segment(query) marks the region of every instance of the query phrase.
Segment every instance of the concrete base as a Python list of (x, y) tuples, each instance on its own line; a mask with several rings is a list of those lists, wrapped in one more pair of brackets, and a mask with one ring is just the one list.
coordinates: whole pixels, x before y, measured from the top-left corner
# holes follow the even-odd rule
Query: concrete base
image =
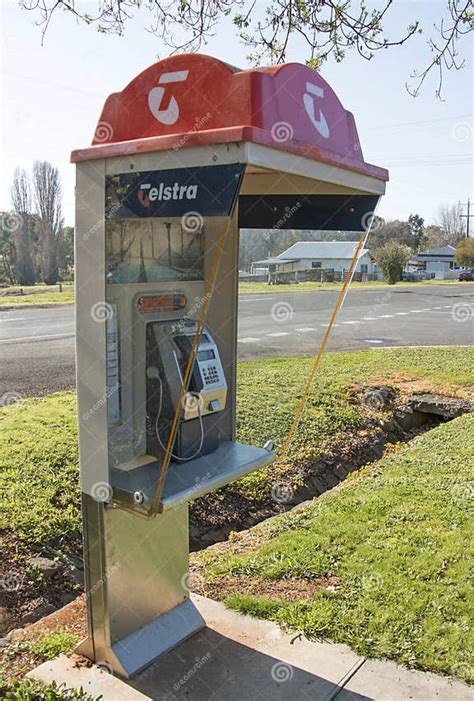
[(43, 664), (28, 675), (46, 682), (55, 681), (74, 688), (82, 688), (93, 696), (102, 695), (103, 701), (143, 701), (148, 698), (163, 701), (207, 701), (211, 698), (218, 700), (237, 701), (244, 699), (314, 699), (325, 701), (366, 701), (373, 699), (380, 701), (426, 701), (435, 698), (439, 701), (473, 701), (472, 689), (457, 680), (405, 669), (391, 662), (369, 661), (354, 653), (346, 646), (327, 643), (311, 642), (301, 637), (284, 633), (277, 625), (231, 612), (221, 604), (195, 595), (193, 601), (207, 622), (207, 627), (186, 641), (130, 680), (123, 681), (96, 666), (85, 667), (64, 656)]

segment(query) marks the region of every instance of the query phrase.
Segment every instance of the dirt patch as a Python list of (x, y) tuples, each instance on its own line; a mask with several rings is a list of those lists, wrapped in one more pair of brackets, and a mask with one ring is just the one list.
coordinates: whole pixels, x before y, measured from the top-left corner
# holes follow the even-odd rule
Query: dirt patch
[[(402, 401), (414, 395), (427, 393), (432, 394), (444, 394), (450, 397), (457, 397), (469, 400), (472, 399), (472, 392), (462, 387), (456, 387), (452, 385), (446, 385), (444, 386), (434, 383), (428, 379), (420, 378), (415, 379), (410, 375), (406, 373), (395, 373), (390, 379), (390, 386), (396, 391), (398, 398)], [(372, 377), (372, 384), (377, 385), (383, 385), (387, 383), (387, 377), (379, 376)]]
[(366, 435), (356, 434), (347, 434), (332, 445), (327, 451), (324, 457), (312, 463), (293, 465), (287, 475), (283, 472), (275, 473), (273, 488), (267, 497), (257, 502), (228, 487), (225, 492), (220, 491), (194, 501), (190, 506), (190, 550), (196, 551), (215, 543), (227, 540), (232, 533), (246, 530), (270, 517), (286, 511), (297, 504), (320, 495), (339, 484), (350, 473), (369, 463), (381, 458), (389, 444), (410, 440), (422, 430), (405, 432), (394, 422), (390, 422), (381, 430), (365, 431)]
[(87, 624), (86, 601), (85, 594), (81, 594), (70, 603), (58, 610), (36, 622), (16, 631), (13, 637), (15, 641), (40, 637), (46, 633), (58, 630), (66, 630), (81, 639), (87, 637)]
[(37, 655), (31, 652), (23, 643), (35, 640), (50, 632), (65, 630), (75, 635), (80, 639), (87, 637), (87, 620), (85, 594), (82, 594), (66, 606), (42, 619), (23, 628), (11, 631), (5, 645), (0, 648), (0, 674), (10, 679), (19, 679), (44, 661)]
[(13, 628), (32, 623), (73, 601), (83, 588), (82, 578), (84, 573), (75, 565), (81, 566), (81, 553), (64, 555), (54, 563), (56, 565), (53, 571), (46, 574), (30, 564), (33, 552), (12, 532), (4, 531), (2, 535), (2, 557), (0, 561), (0, 637)]
[(307, 579), (299, 579), (295, 578), (289, 579), (270, 580), (255, 576), (239, 575), (226, 575), (210, 582), (205, 583), (197, 572), (192, 572), (190, 576), (190, 587), (192, 591), (216, 600), (221, 601), (235, 593), (258, 596), (277, 601), (293, 602), (311, 599), (318, 590), (325, 588), (333, 591), (337, 589), (340, 581), (336, 577)]

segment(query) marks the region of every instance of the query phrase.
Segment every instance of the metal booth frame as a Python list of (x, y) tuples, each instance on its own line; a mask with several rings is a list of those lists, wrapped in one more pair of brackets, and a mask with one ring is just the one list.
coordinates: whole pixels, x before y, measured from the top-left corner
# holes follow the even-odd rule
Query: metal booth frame
[[(73, 152), (72, 160), (76, 163), (76, 316), (79, 435), (89, 635), (78, 651), (128, 678), (206, 624), (190, 599), (188, 581), (188, 502), (271, 463), (276, 455), (268, 448), (243, 445), (235, 441), (235, 376), (236, 370), (239, 227), (248, 226), (275, 228), (287, 211), (293, 211), (291, 228), (306, 228), (309, 221), (322, 221), (326, 228), (339, 229), (345, 221), (362, 233), (384, 190), (388, 172), (364, 162), (353, 119), (320, 76), (298, 64), (269, 69), (240, 71), (209, 57), (192, 55), (167, 58), (144, 71), (121, 93), (110, 96), (101, 115), (93, 146)], [(133, 469), (118, 470), (110, 466), (109, 445), (107, 343), (108, 297), (106, 247), (105, 179), (125, 174), (225, 167), (241, 164), (242, 174), (230, 212), (219, 219), (218, 232), (204, 255), (206, 285), (205, 302), (196, 310), (188, 303), (183, 312), (200, 324), (207, 323), (218, 339), (227, 383), (232, 390), (221, 423), (221, 442), (211, 457), (196, 458), (185, 467), (171, 461), (172, 444), (162, 463), (134, 464)], [(281, 142), (275, 134), (274, 124), (285, 124), (287, 93), (282, 107), (272, 103), (284, 89), (276, 83), (284, 76), (294, 101), (303, 94), (331, 96), (330, 106), (308, 112), (308, 98), (301, 101), (292, 137)], [(198, 100), (181, 76), (204, 76), (198, 99), (214, 100), (215, 117), (197, 128), (186, 114), (186, 100)], [(339, 150), (323, 149), (325, 136), (316, 129), (334, 111), (343, 122), (346, 136), (352, 144), (350, 153)], [(144, 341), (136, 323), (126, 310), (120, 320), (125, 365), (128, 351), (139, 358)], [(221, 106), (223, 97), (214, 90), (232, 92), (232, 81), (236, 81), (235, 93), (243, 102), (250, 95), (248, 121), (236, 114), (234, 123)], [(165, 123), (158, 118), (175, 105), (180, 107), (175, 122)], [(134, 285), (133, 298), (151, 288), (148, 282)], [(169, 293), (180, 293), (182, 285), (177, 281), (166, 285)], [(160, 108), (170, 86), (172, 91), (166, 110)], [(299, 123), (307, 119), (306, 133), (298, 134)], [(133, 402), (133, 386), (127, 400)]]

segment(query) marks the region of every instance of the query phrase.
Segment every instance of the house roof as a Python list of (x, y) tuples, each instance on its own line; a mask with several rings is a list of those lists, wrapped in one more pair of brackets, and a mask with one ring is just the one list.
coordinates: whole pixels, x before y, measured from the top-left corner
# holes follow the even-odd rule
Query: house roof
[(277, 257), (273, 257), (266, 259), (262, 260), (252, 261), (253, 265), (263, 264), (267, 265), (283, 263), (297, 262), (298, 259), (288, 259), (282, 260), (279, 256)]
[[(289, 248), (278, 256), (276, 262), (283, 262), (288, 260), (313, 259), (352, 259), (358, 243), (357, 241), (302, 241), (294, 244)], [(368, 249), (361, 249), (360, 256), (369, 253)]]
[(429, 251), (421, 252), (417, 254), (416, 259), (419, 260), (425, 260), (426, 258), (439, 259), (453, 258), (455, 254), (456, 248), (450, 245), (445, 246), (436, 248)]

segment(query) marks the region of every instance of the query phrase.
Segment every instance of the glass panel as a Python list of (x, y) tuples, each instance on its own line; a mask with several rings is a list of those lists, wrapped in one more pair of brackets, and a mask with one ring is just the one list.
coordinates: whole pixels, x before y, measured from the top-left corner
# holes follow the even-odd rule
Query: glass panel
[(143, 283), (204, 280), (204, 251), (202, 230), (192, 231), (183, 227), (180, 217), (166, 221), (155, 219), (148, 219), (144, 221), (134, 219), (106, 220), (107, 272), (107, 284)]

